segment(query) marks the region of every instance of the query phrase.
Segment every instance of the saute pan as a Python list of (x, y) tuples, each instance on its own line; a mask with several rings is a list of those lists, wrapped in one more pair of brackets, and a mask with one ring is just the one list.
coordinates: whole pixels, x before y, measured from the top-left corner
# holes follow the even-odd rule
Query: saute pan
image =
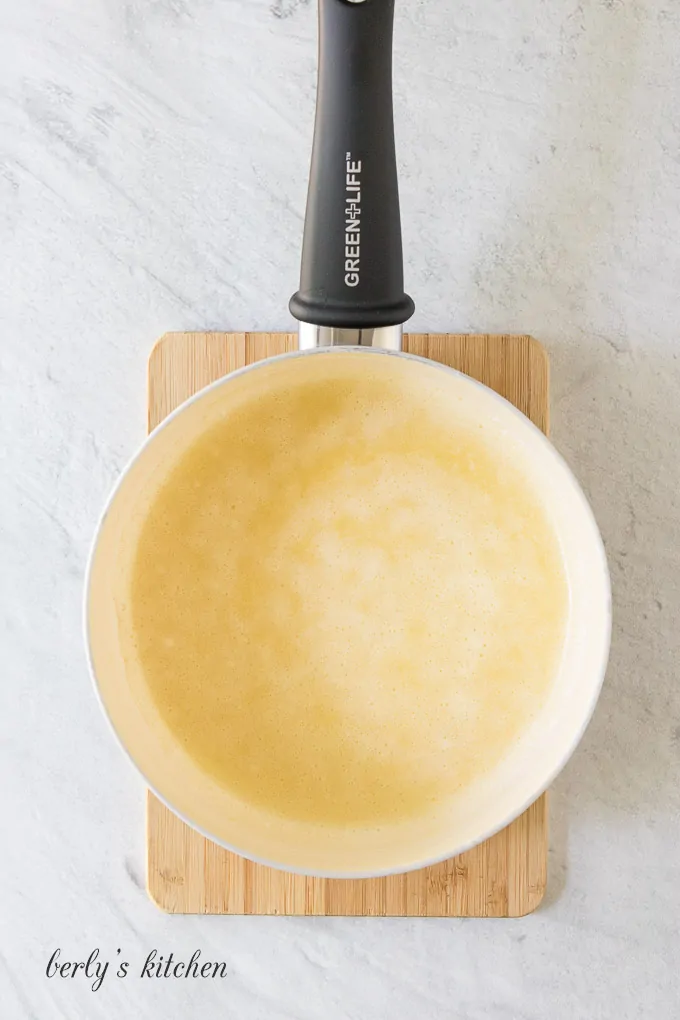
[[(99, 698), (118, 738), (150, 787), (177, 814), (215, 841), (251, 859), (302, 873), (346, 877), (388, 874), (418, 868), (454, 855), (486, 838), (515, 818), (546, 788), (573, 752), (593, 712), (605, 671), (610, 635), (610, 591), (606, 560), (596, 523), (578, 483), (552, 446), (528, 420), (495, 393), (456, 371), (401, 352), (402, 324), (413, 314), (413, 301), (404, 293), (401, 237), (392, 109), (392, 32), (394, 0), (319, 0), (320, 30), (318, 95), (300, 286), (289, 305), (299, 324), (299, 351), (259, 363), (223, 378), (182, 405), (151, 434), (119, 480), (100, 521), (88, 568), (85, 615), (88, 655)], [(465, 788), (448, 808), (386, 825), (318, 825), (309, 819), (276, 818), (219, 785), (190, 758), (159, 717), (124, 637), (130, 563), (150, 492), (162, 484), (185, 451), (236, 402), (290, 386), (340, 363), (358, 366), (377, 386), (384, 375), (405, 371), (463, 410), (512, 459), (514, 450), (557, 535), (568, 589), (568, 610), (562, 655), (545, 701), (499, 763)]]

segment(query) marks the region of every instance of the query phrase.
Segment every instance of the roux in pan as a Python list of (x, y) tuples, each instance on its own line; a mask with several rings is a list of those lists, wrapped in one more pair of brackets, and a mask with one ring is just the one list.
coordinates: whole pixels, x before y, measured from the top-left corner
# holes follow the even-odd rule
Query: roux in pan
[(544, 701), (559, 663), (568, 612), (568, 591), (556, 536), (539, 500), (520, 469), (491, 447), (485, 431), (460, 418), (455, 404), (429, 398), (418, 372), (361, 373), (363, 358), (341, 356), (329, 378), (297, 379), (288, 389), (267, 391), (225, 416), (187, 450), (152, 499), (135, 551), (130, 602), (135, 654), (162, 720), (194, 760), (234, 794), (275, 814), (317, 823), (371, 825), (424, 813), (499, 762)]

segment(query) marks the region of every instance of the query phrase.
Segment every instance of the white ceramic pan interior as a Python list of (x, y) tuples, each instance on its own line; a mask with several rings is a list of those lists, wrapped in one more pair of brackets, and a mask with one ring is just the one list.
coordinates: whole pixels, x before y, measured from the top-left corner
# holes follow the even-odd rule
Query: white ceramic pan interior
[[(570, 470), (545, 437), (520, 412), (494, 392), (458, 372), (420, 358), (368, 348), (320, 349), (268, 360), (227, 376), (186, 402), (152, 434), (122, 476), (101, 521), (88, 572), (86, 603), (87, 638), (91, 667), (101, 702), (121, 743), (154, 792), (190, 824), (214, 840), (243, 855), (288, 870), (330, 876), (366, 876), (410, 870), (453, 855), (486, 838), (513, 819), (545, 789), (575, 749), (594, 708), (604, 675), (610, 635), (610, 587), (602, 543), (590, 508)], [(462, 418), (481, 425), (489, 439), (519, 464), (541, 501), (559, 539), (569, 591), (569, 610), (563, 656), (548, 697), (510, 751), (495, 767), (434, 812), (397, 824), (339, 829), (276, 817), (233, 796), (194, 763), (164, 724), (148, 692), (128, 638), (128, 592), (137, 539), (156, 488), (198, 436), (225, 414), (273, 387), (286, 387), (302, 379), (327, 379), (347, 357), (360, 360), (362, 374), (397, 377), (404, 372), (428, 390), (428, 399), (456, 401)]]

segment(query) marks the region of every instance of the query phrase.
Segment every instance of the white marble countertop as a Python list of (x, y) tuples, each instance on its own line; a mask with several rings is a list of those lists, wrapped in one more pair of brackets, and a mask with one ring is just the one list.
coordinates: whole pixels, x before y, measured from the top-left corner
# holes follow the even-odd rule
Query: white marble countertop
[[(400, 1020), (406, 1018), (561, 1020), (663, 1020), (680, 1016), (680, 624), (680, 303), (680, 5), (674, 0), (459, 0), (399, 0), (396, 45), (397, 122), (408, 286), (417, 301), (416, 329), (531, 332), (546, 343), (552, 359), (553, 436), (591, 496), (608, 547), (615, 594), (615, 635), (605, 692), (583, 743), (553, 789), (549, 893), (539, 912), (519, 921), (304, 920), (165, 917), (143, 891), (143, 786), (114, 743), (90, 689), (81, 642), (81, 590), (88, 547), (101, 502), (144, 431), (145, 361), (153, 340), (167, 329), (287, 327), (287, 299), (296, 286), (315, 86), (314, 0), (25, 0), (0, 6), (0, 471), (0, 599), (1, 603), (0, 766), (3, 821), (0, 848), (0, 1015), (3, 1020), (175, 1020), (216, 1016), (252, 1020)], [(220, 981), (142, 980), (137, 972), (152, 949), (225, 961), (229, 977)], [(67, 960), (84, 959), (92, 949), (133, 964), (127, 981), (108, 976), (96, 993), (84, 978), (47, 980), (45, 966), (57, 946)]]

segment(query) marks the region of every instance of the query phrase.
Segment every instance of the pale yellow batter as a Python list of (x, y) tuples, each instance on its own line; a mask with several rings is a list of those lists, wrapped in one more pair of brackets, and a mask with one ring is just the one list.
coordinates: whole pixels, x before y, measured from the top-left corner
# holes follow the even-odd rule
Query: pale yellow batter
[(522, 471), (490, 448), (486, 431), (458, 419), (455, 402), (430, 401), (414, 373), (361, 373), (364, 356), (340, 356), (331, 378), (302, 380), (283, 391), (268, 391), (224, 418), (192, 446), (155, 496), (140, 535), (133, 571), (130, 602), (136, 654), (162, 719), (196, 762), (239, 797), (289, 818), (344, 825), (400, 820), (423, 812), (497, 763), (544, 700), (560, 658), (568, 608), (568, 591), (555, 534)]

